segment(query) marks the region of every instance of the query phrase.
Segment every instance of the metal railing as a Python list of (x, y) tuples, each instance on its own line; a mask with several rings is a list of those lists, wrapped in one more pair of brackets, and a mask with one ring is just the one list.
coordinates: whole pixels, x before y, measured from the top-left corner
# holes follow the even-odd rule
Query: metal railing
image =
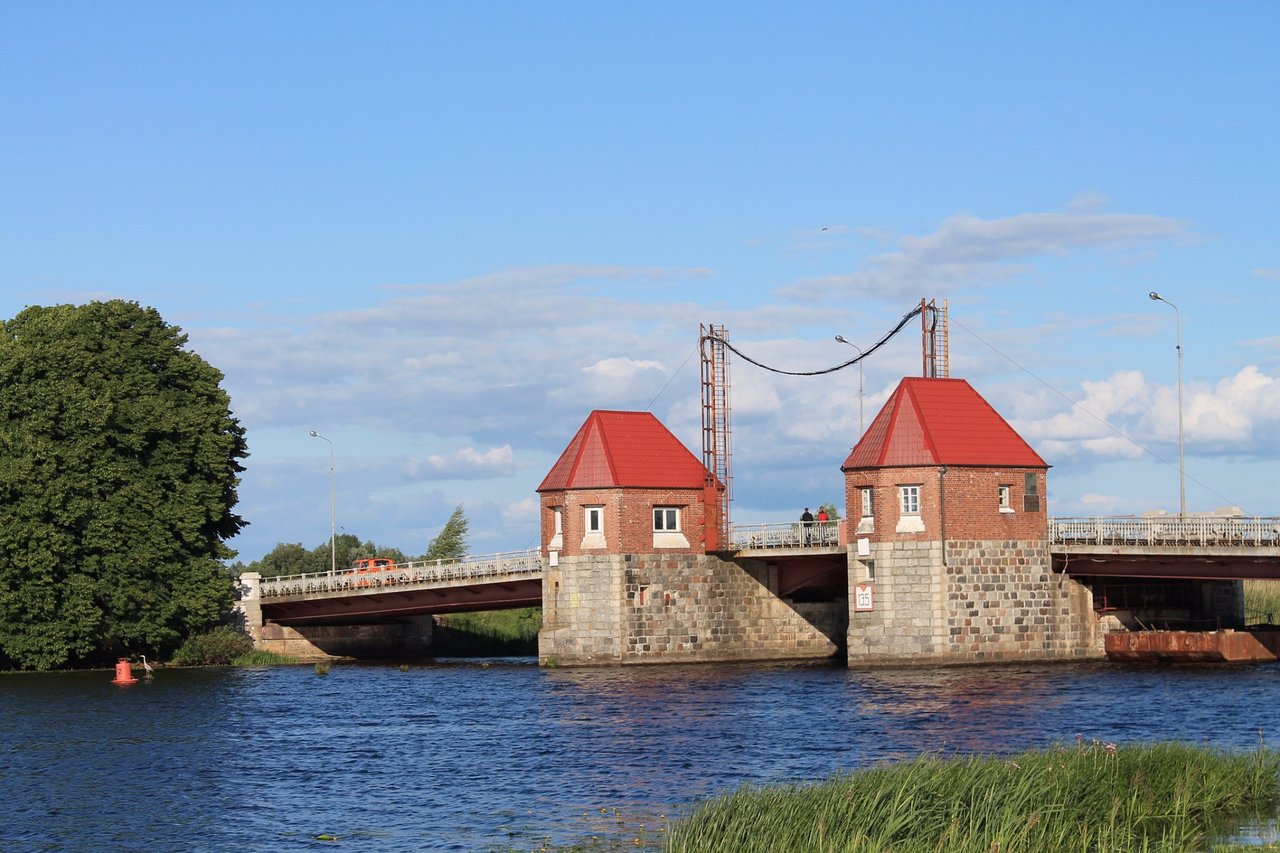
[(1280, 547), (1280, 517), (1196, 516), (1161, 516), (1157, 517), (1110, 517), (1054, 518), (1049, 520), (1049, 540), (1051, 545), (1202, 546), (1253, 547)]
[(814, 522), (808, 524), (797, 522), (730, 525), (729, 538), (731, 547), (738, 550), (765, 549), (782, 549), (812, 547), (830, 547), (839, 545), (839, 521)]
[(261, 598), (315, 593), (360, 592), (382, 588), (429, 584), (457, 580), (482, 580), (487, 577), (542, 574), (543, 568), (540, 550), (532, 549), (477, 557), (468, 556), (460, 560), (414, 561), (374, 568), (347, 569), (330, 572), (264, 578), (258, 583)]

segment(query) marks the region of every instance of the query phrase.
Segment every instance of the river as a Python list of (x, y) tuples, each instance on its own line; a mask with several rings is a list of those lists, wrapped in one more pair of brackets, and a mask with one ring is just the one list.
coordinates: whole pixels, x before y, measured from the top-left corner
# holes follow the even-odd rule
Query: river
[(118, 688), (107, 671), (0, 675), (1, 850), (531, 850), (599, 838), (621, 844), (648, 837), (683, 806), (747, 782), (815, 779), (872, 762), (928, 752), (1007, 752), (1081, 738), (1124, 743), (1172, 739), (1250, 750), (1263, 737), (1280, 744), (1280, 666), (1135, 668), (1105, 663), (853, 671), (826, 665), (743, 665), (542, 669), (526, 658), (485, 661), (441, 661), (410, 666), (336, 665), (324, 676), (307, 667), (158, 669), (153, 680)]

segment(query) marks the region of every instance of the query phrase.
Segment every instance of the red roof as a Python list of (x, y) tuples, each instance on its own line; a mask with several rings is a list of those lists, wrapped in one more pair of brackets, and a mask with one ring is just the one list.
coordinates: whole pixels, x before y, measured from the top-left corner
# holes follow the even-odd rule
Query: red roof
[(644, 488), (705, 488), (707, 475), (704, 465), (650, 412), (596, 411), (591, 413), (538, 488), (538, 492), (568, 489), (635, 487)]
[(904, 378), (843, 464), (842, 470), (882, 467), (906, 467), (932, 465), (1023, 467), (1050, 467), (964, 379)]

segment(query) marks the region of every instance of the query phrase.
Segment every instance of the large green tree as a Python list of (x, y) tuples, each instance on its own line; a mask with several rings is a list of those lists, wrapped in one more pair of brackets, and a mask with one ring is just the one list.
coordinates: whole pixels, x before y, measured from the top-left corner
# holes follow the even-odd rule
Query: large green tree
[(248, 455), (243, 431), (220, 384), (224, 375), (185, 347), (187, 339), (179, 328), (166, 324), (156, 310), (114, 299), (80, 306), (30, 307), (0, 327), (0, 657), (19, 667), (41, 669), (98, 661), (130, 650), (166, 654), (185, 636), (219, 621), (231, 602), (231, 581), (220, 561), (234, 555), (224, 543), (245, 524), (234, 512), (242, 460)]

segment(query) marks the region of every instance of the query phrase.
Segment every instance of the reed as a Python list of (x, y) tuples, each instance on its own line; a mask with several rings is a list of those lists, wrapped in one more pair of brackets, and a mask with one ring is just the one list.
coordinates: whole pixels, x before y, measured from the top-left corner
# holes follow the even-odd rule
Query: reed
[(234, 659), (231, 665), (240, 667), (282, 665), (292, 665), (298, 662), (296, 657), (276, 653), (268, 651), (255, 649)]
[(438, 617), (433, 642), (434, 653), (439, 656), (536, 655), (539, 630), (541, 626), (541, 607), (533, 607), (512, 610), (442, 615)]
[(1280, 624), (1280, 581), (1246, 580), (1244, 586), (1246, 624), (1254, 625), (1259, 624)]
[(1206, 839), (1232, 819), (1275, 807), (1280, 789), (1280, 755), (1260, 746), (1255, 753), (1229, 753), (1178, 743), (1118, 747), (1097, 742), (1022, 753), (1011, 757), (980, 756), (947, 758), (928, 755), (906, 762), (872, 767), (818, 783), (748, 786), (703, 803), (670, 829), (666, 849), (675, 853), (706, 851), (1045, 851), (1181, 851), (1204, 848)]

